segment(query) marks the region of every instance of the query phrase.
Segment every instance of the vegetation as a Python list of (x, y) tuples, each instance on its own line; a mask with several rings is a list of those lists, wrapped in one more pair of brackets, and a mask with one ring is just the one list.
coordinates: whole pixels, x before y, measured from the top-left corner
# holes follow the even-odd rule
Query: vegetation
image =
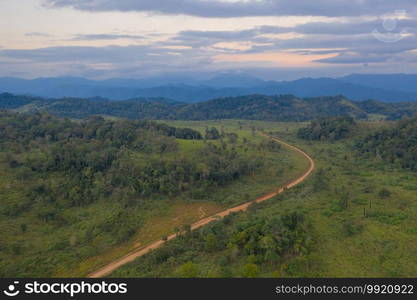
[[(402, 169), (401, 165), (389, 164), (379, 159), (370, 160), (368, 154), (361, 153), (357, 143), (386, 130), (387, 123), (357, 123), (354, 131), (342, 139), (330, 141), (326, 139), (311, 141), (298, 138), (299, 124), (289, 124), (253, 122), (258, 126), (262, 125), (275, 135), (301, 147), (313, 156), (318, 167), (312, 178), (302, 185), (287, 191), (275, 199), (251, 207), (248, 212), (232, 216), (192, 233), (186, 234), (178, 239), (168, 242), (167, 246), (153, 252), (115, 271), (113, 277), (177, 277), (183, 266), (192, 264), (195, 277), (415, 277), (417, 262), (414, 257), (417, 250), (417, 221), (415, 217), (417, 204), (417, 174), (412, 169)], [(277, 247), (277, 237), (296, 242), (287, 247)], [(412, 120), (398, 122), (397, 126), (387, 125), (392, 128), (407, 128)], [(203, 122), (173, 122), (180, 125), (203, 126)], [(281, 222), (285, 220), (298, 219), (297, 225), (288, 227)], [(239, 126), (239, 121), (229, 121), (228, 126)], [(278, 231), (270, 230), (270, 224), (277, 224)], [(399, 135), (398, 140), (407, 141), (406, 135)], [(274, 250), (267, 253), (268, 244)]]
[[(198, 219), (221, 208), (253, 199), (276, 185), (279, 180), (284, 181), (283, 172), (277, 173), (277, 168), (288, 169), (288, 175), (299, 171), (283, 149), (269, 145), (263, 137), (254, 137), (251, 142), (239, 134), (210, 126), (208, 131), (212, 135), (203, 137), (204, 130), (182, 128), (146, 121), (108, 120), (98, 117), (76, 122), (42, 113), (27, 114), (2, 111), (0, 115), (0, 198), (2, 204), (0, 210), (0, 226), (5, 230), (0, 239), (0, 276), (25, 276), (84, 275), (109, 258), (125, 254), (120, 252), (87, 262), (88, 267), (78, 265), (115, 248), (130, 242), (136, 236), (143, 243), (173, 232), (174, 227), (183, 223), (167, 223), (163, 229), (151, 235), (141, 231), (142, 226), (155, 226), (157, 216), (166, 214), (179, 204), (179, 198), (187, 205), (176, 217), (188, 223)], [(184, 220), (182, 214), (190, 214), (190, 218)], [(193, 201), (201, 203), (197, 208), (193, 205)], [(198, 210), (191, 214), (186, 208)], [(73, 268), (83, 273), (72, 273)], [(217, 205), (208, 206), (209, 202)]]
[[(129, 102), (113, 102), (100, 99), (54, 99), (48, 100), (25, 97), (14, 103), (15, 96), (5, 95), (8, 109), (35, 113), (0, 112), (0, 226), (4, 229), (0, 239), (0, 277), (84, 276), (96, 268), (150, 242), (163, 239), (175, 231), (184, 231), (180, 238), (169, 241), (165, 246), (115, 271), (114, 277), (356, 277), (415, 277), (417, 242), (417, 117), (406, 118), (395, 123), (375, 119), (394, 119), (411, 113), (404, 108), (409, 104), (400, 104), (396, 107), (373, 102), (353, 103), (341, 97), (300, 99), (289, 96), (274, 97), (252, 96), (215, 100), (199, 104), (187, 105), (161, 100), (133, 100)], [(196, 231), (190, 231), (190, 224), (227, 207), (251, 200), (284, 184), (304, 171), (308, 163), (300, 155), (258, 134), (265, 131), (301, 148), (314, 157), (317, 168), (313, 176), (301, 185), (261, 204), (253, 204), (247, 212), (231, 215)], [(204, 119), (197, 121), (129, 121), (89, 115), (122, 115), (134, 119), (138, 117), (137, 106), (148, 108), (138, 110), (152, 120), (156, 116), (171, 119)], [(308, 120), (319, 117), (310, 123), (283, 123), (247, 120), (207, 121), (234, 116), (245, 119), (288, 120)], [(37, 110), (44, 110), (71, 117), (91, 116), (83, 120), (62, 119)], [(119, 105), (117, 114), (112, 105)]]
[[(196, 232), (186, 233), (179, 238), (169, 243), (163, 248), (137, 260), (132, 264), (116, 271), (112, 276), (141, 277), (197, 277), (201, 276), (210, 277), (258, 277), (261, 266), (271, 267), (284, 261), (287, 256), (300, 257), (308, 253), (311, 242), (311, 238), (307, 233), (308, 226), (302, 213), (294, 212), (274, 217), (271, 213), (266, 216), (252, 211), (241, 215), (231, 215), (223, 220)], [(207, 266), (206, 258), (211, 263)]]
[(417, 117), (414, 118), (404, 119), (400, 121), (392, 128), (383, 129), (376, 132), (359, 141), (356, 146), (359, 148), (360, 152), (368, 157), (379, 159), (387, 163), (397, 164), (403, 168), (409, 169), (417, 172)]
[(347, 137), (351, 133), (354, 128), (356, 124), (353, 118), (344, 116), (344, 117), (321, 118), (317, 120), (313, 120), (309, 126), (298, 131), (298, 137), (303, 139), (312, 140), (329, 140), (333, 141), (341, 139)]
[(16, 96), (9, 94), (0, 94), (0, 109), (14, 109), (20, 111), (45, 111), (63, 117), (82, 119), (94, 115), (102, 115), (132, 119), (175, 120), (204, 120), (237, 119), (275, 121), (307, 121), (323, 117), (349, 116), (358, 119), (372, 119), (376, 118), (394, 120), (407, 116), (412, 116), (417, 113), (417, 102), (391, 104), (375, 101), (355, 102), (349, 100), (342, 96), (307, 98), (300, 98), (290, 95), (273, 96), (255, 95), (221, 98), (193, 104), (187, 104), (159, 98), (142, 98), (123, 101), (112, 101), (100, 98), (88, 99), (71, 98), (55, 99), (47, 99), (22, 96)]

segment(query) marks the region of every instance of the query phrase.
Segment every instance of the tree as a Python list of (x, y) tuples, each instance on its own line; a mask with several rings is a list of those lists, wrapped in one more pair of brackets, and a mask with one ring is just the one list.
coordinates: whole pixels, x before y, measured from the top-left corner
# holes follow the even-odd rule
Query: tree
[(386, 188), (382, 188), (384, 189), (381, 189), (378, 193), (379, 198), (383, 199), (388, 198), (391, 196), (391, 191)]
[(206, 235), (204, 239), (205, 241), (205, 250), (209, 252), (214, 251), (217, 249), (218, 245), (217, 239), (215, 235), (212, 233), (210, 233)]
[(301, 128), (298, 132), (298, 137), (309, 140), (330, 140), (332, 141), (342, 139), (348, 136), (352, 131), (356, 125), (356, 123), (352, 117), (348, 116), (342, 116), (338, 117), (330, 117), (313, 120), (309, 126), (305, 128)]
[(253, 263), (248, 263), (243, 267), (242, 276), (246, 278), (254, 278), (258, 277), (259, 271), (259, 269), (257, 265)]
[(27, 229), (27, 224), (23, 224), (25, 223), (21, 224), (20, 223), (20, 228), (22, 233), (26, 233)]
[(210, 129), (206, 128), (206, 132), (205, 137), (207, 140), (216, 140), (221, 138), (221, 135), (217, 128), (213, 127)]
[(320, 169), (316, 172), (313, 183), (313, 187), (314, 191), (319, 191), (328, 189), (328, 179), (323, 168), (318, 168)]
[(197, 278), (199, 270), (198, 269), (198, 265), (194, 264), (193, 262), (189, 261), (178, 268), (177, 272), (180, 278)]
[(228, 133), (227, 136), (229, 140), (230, 143), (232, 144), (236, 144), (238, 140), (238, 135), (235, 133)]

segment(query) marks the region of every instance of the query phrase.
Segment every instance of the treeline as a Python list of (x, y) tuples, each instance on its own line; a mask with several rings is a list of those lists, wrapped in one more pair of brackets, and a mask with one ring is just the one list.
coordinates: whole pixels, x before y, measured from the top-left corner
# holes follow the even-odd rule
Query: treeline
[(345, 138), (352, 132), (356, 125), (355, 121), (352, 117), (344, 116), (343, 117), (321, 118), (317, 120), (313, 120), (307, 127), (301, 128), (298, 132), (298, 137), (303, 139), (312, 140), (329, 140), (333, 141)]
[(164, 136), (173, 137), (180, 139), (192, 139), (199, 140), (203, 138), (200, 132), (187, 128), (178, 128), (150, 121), (129, 121), (125, 120), (111, 121), (106, 121), (103, 117), (94, 116), (82, 122), (73, 122), (68, 119), (60, 119), (49, 114), (43, 113), (13, 113), (5, 111), (0, 111), (0, 138), (2, 143), (10, 141), (16, 141), (21, 144), (27, 145), (31, 140), (44, 139), (48, 141), (55, 142), (66, 139), (77, 138), (85, 140), (89, 140), (96, 139), (101, 141), (108, 140), (115, 146), (125, 145), (126, 146), (131, 146), (140, 139), (140, 135), (152, 131)]
[[(222, 220), (197, 231), (191, 232), (189, 226), (179, 229), (182, 233), (179, 238), (169, 242), (163, 247), (137, 260), (133, 263), (116, 270), (112, 276), (119, 277), (182, 277), (186, 278), (205, 277), (245, 277), (250, 278), (257, 277), (269, 270), (282, 271), (277, 276), (281, 276), (284, 272), (288, 275), (292, 275), (292, 270), (283, 263), (285, 258), (301, 256), (308, 254), (311, 242), (308, 232), (308, 226), (302, 213), (294, 212), (286, 213), (279, 216), (275, 215), (261, 216), (251, 212), (239, 216), (231, 215)], [(206, 270), (208, 262), (210, 271)]]
[(417, 117), (412, 118), (408, 118), (398, 121), (394, 127), (386, 129), (380, 130), (362, 139), (356, 143), (356, 147), (363, 155), (379, 159), (385, 162), (392, 163), (406, 169), (417, 171)]
[(417, 113), (417, 102), (403, 103), (386, 103), (375, 101), (353, 102), (342, 96), (307, 98), (303, 99), (290, 95), (273, 96), (255, 95), (221, 98), (198, 103), (190, 104), (181, 103), (159, 98), (142, 98), (123, 101), (112, 101), (100, 98), (94, 99), (65, 98), (61, 99), (46, 99), (23, 96), (16, 96), (9, 94), (0, 94), (0, 108), (30, 111), (45, 111), (63, 117), (82, 119), (94, 115), (106, 115), (131, 119), (170, 120), (204, 120), (227, 119), (239, 119), (277, 121), (307, 121), (323, 117), (350, 116), (356, 119), (365, 119), (370, 118), (374, 115), (379, 115), (390, 120), (400, 119), (405, 116), (412, 116)]

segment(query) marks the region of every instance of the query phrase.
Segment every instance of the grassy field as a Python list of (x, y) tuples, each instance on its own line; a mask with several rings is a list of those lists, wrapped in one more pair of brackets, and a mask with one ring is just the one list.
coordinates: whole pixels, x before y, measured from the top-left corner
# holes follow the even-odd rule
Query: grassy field
[[(272, 264), (258, 263), (259, 271), (255, 276), (264, 277), (415, 277), (417, 273), (417, 173), (397, 168), (377, 159), (367, 160), (357, 155), (353, 147), (354, 142), (362, 134), (366, 134), (382, 126), (391, 126), (385, 123), (360, 123), (360, 129), (353, 137), (335, 142), (317, 141), (311, 142), (298, 139), (295, 133), (302, 124), (227, 121), (215, 122), (173, 122), (171, 124), (193, 126), (202, 130), (207, 126), (214, 126), (243, 130), (242, 135), (250, 135), (252, 126), (262, 129), (306, 150), (317, 162), (317, 170), (314, 176), (304, 184), (288, 191), (277, 199), (268, 201), (258, 206), (249, 212), (240, 214), (237, 218), (243, 222), (252, 218), (267, 219), (293, 211), (304, 213), (308, 226), (308, 234), (310, 242), (306, 253), (281, 257), (277, 263)], [(223, 277), (221, 260), (226, 256), (230, 256), (229, 250), (206, 252), (189, 249), (168, 261), (155, 263), (158, 253), (153, 256), (146, 256), (116, 271), (112, 276), (117, 277), (178, 277), (187, 262), (193, 264), (196, 277)], [(228, 263), (228, 272), (226, 277), (244, 277), (244, 269), (247, 263), (252, 263), (251, 258), (241, 258)], [(187, 246), (180, 241), (174, 241), (171, 246), (172, 250)], [(191, 243), (194, 237), (189, 237), (186, 243)], [(203, 229), (200, 233), (210, 232)], [(165, 253), (162, 249), (156, 252)]]
[[(225, 121), (220, 123), (210, 122), (205, 123), (193, 122), (168, 122), (173, 125), (198, 129), (204, 134), (206, 126), (210, 127), (214, 126), (227, 133), (236, 132), (239, 140), (233, 145), (238, 152), (245, 152), (250, 157), (252, 152), (262, 155), (263, 167), (252, 173), (221, 187), (214, 187), (203, 195), (194, 196), (188, 193), (172, 197), (158, 196), (148, 199), (141, 199), (139, 206), (126, 207), (126, 203), (113, 201), (101, 201), (85, 206), (43, 211), (40, 203), (34, 202), (35, 208), (27, 211), (20, 211), (20, 207), (25, 204), (27, 185), (28, 179), (22, 178), (18, 169), (11, 168), (8, 164), (8, 158), (0, 156), (0, 195), (2, 203), (0, 226), (6, 229), (0, 238), (0, 269), (2, 276), (35, 277), (76, 277), (85, 276), (96, 269), (128, 253), (175, 231), (177, 227), (182, 227), (227, 208), (246, 202), (273, 191), (287, 181), (298, 176), (306, 167), (307, 162), (298, 154), (283, 148), (273, 152), (263, 149), (259, 150), (256, 145), (268, 139), (257, 134), (266, 127), (286, 131), (289, 125), (276, 123)], [(175, 159), (179, 156), (186, 156), (198, 160), (200, 151), (205, 145), (205, 141), (177, 140), (179, 147), (178, 152), (165, 154), (164, 159)], [(30, 184), (34, 186), (41, 185), (46, 180), (55, 181), (52, 177), (30, 179)], [(138, 153), (131, 153), (132, 159), (140, 161), (151, 157)], [(54, 214), (54, 221), (42, 221), (41, 214)], [(56, 174), (57, 184), (63, 181), (62, 175)], [(220, 146), (222, 141), (209, 141)], [(134, 230), (133, 236), (127, 233)], [(160, 154), (154, 154), (155, 159)]]
[[(172, 208), (167, 204), (166, 209), (156, 216), (148, 218), (144, 225), (140, 227), (134, 237), (126, 243), (83, 261), (75, 268), (70, 270), (66, 269), (59, 272), (56, 276), (84, 276), (95, 269), (136, 249), (140, 249), (143, 245), (174, 232), (176, 228), (180, 228), (229, 207), (246, 202), (273, 191), (288, 181), (299, 176), (308, 167), (308, 162), (299, 154), (284, 148), (278, 153), (265, 153), (266, 166), (251, 176), (247, 176), (222, 188), (213, 190), (203, 203), (190, 199), (170, 199), (169, 203), (176, 203)], [(204, 132), (206, 127), (215, 127), (226, 132), (234, 132), (238, 134), (240, 143), (244, 137), (254, 144), (266, 139), (252, 130), (253, 125), (259, 131), (269, 124), (271, 128), (287, 128), (286, 124), (241, 121), (233, 121), (211, 122), (178, 122), (160, 121), (173, 126), (190, 128)], [(189, 140), (178, 140), (180, 147), (180, 152), (192, 156), (205, 145), (203, 141)]]
[(77, 267), (72, 269), (64, 268), (57, 273), (54, 277), (68, 277), (85, 276), (92, 271), (98, 268), (104, 264), (110, 262), (146, 245), (146, 244), (169, 234), (176, 228), (182, 228), (183, 225), (192, 223), (200, 219), (205, 216), (214, 214), (223, 209), (223, 206), (213, 203), (206, 203), (202, 202), (198, 203), (180, 203), (179, 201), (173, 205), (166, 203), (167, 208), (163, 211), (159, 210), (158, 215), (151, 217), (141, 226), (133, 237), (127, 242), (112, 248), (96, 256), (87, 259), (79, 263)]
[[(296, 203), (308, 212), (317, 236), (316, 245), (309, 258), (310, 266), (304, 268), (300, 267), (300, 276), (370, 277), (415, 277), (417, 273), (417, 236), (416, 232), (417, 224), (417, 174), (410, 171), (397, 169), (380, 161), (369, 161), (361, 159), (355, 156), (351, 147), (351, 141), (333, 143), (320, 142), (310, 145), (298, 140), (293, 140), (314, 155), (319, 167), (323, 169), (327, 184), (313, 193), (309, 193), (303, 198), (288, 205), (294, 205)], [(381, 191), (388, 190), (390, 195), (383, 196)], [(342, 205), (341, 201), (345, 201), (347, 205)]]
[[(372, 122), (362, 123), (349, 138), (339, 141), (308, 141), (297, 138), (296, 131), (306, 124), (230, 120), (201, 122), (195, 121), (160, 121), (170, 125), (197, 129), (204, 135), (206, 128), (216, 127), (220, 131), (239, 134), (235, 147), (238, 152), (252, 151), (262, 156), (265, 165), (252, 174), (245, 176), (222, 187), (213, 188), (207, 193), (196, 198), (188, 194), (178, 196), (143, 199), (141, 206), (126, 208), (122, 203), (101, 201), (88, 206), (67, 209), (58, 215), (63, 224), (41, 222), (37, 212), (26, 212), (13, 218), (0, 218), (0, 226), (6, 229), (0, 238), (0, 265), (2, 274), (15, 274), (22, 277), (33, 276), (77, 277), (86, 275), (98, 268), (126, 254), (173, 232), (179, 228), (229, 207), (249, 201), (274, 190), (288, 181), (299, 176), (307, 166), (307, 161), (298, 154), (285, 148), (276, 152), (257, 150), (256, 145), (267, 139), (258, 133), (264, 132), (274, 135), (308, 152), (318, 165), (315, 174), (303, 184), (276, 198), (255, 206), (248, 212), (239, 214), (235, 219), (243, 224), (252, 219), (269, 220), (295, 211), (303, 214), (306, 220), (303, 251), (291, 250), (274, 263), (257, 263), (258, 277), (415, 277), (417, 273), (417, 174), (385, 163), (377, 159), (365, 159), (357, 155), (353, 146), (357, 138), (384, 126), (393, 126), (388, 122), (381, 122), (376, 118)], [(154, 263), (154, 256), (145, 256), (117, 270), (112, 276), (119, 277), (178, 277), (184, 264), (192, 261), (198, 268), (197, 277), (245, 277), (245, 268), (254, 262), (251, 256), (231, 261), (227, 273), (220, 262), (229, 254), (229, 250), (198, 252), (190, 250), (176, 256), (169, 261)], [(19, 173), (7, 166), (7, 158), (0, 155), (0, 193), (3, 214), (11, 214), (7, 208), (19, 209), (19, 199), (24, 197), (25, 187)], [(166, 159), (176, 159), (178, 154), (198, 160), (200, 151), (205, 145), (205, 141), (177, 140), (179, 147), (178, 153), (167, 154)], [(114, 236), (125, 233), (113, 231), (112, 227), (134, 229), (134, 233), (128, 240), (117, 240)], [(133, 159), (141, 160), (148, 158), (138, 153)], [(189, 247), (183, 240), (175, 241), (182, 247)], [(220, 146), (222, 141), (210, 141)], [(159, 249), (157, 254), (167, 250)]]

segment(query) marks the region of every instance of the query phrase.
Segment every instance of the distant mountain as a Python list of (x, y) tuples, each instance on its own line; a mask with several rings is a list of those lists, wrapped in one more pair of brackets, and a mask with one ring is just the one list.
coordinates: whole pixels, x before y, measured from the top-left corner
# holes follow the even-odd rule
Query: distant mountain
[(205, 86), (213, 88), (249, 88), (260, 87), (265, 86), (266, 82), (263, 80), (252, 76), (241, 74), (236, 74), (222, 73), (211, 78), (200, 82), (200, 86)]
[(339, 80), (349, 83), (354, 84), (364, 85), (380, 89), (400, 91), (403, 92), (417, 94), (417, 74), (353, 74), (345, 77), (339, 78)]
[(306, 78), (293, 81), (277, 83), (271, 83), (271, 88), (268, 94), (270, 94), (274, 90), (278, 90), (283, 94), (293, 94), (302, 97), (313, 97), (339, 95), (343, 95), (350, 99), (359, 101), (372, 99), (389, 102), (417, 101), (417, 92), (415, 93), (381, 88), (377, 87), (367, 86), (365, 81), (356, 83), (352, 83), (337, 79), (327, 78), (319, 78), (315, 79), (311, 78)]
[(359, 119), (366, 119), (377, 115), (390, 119), (397, 119), (407, 116), (411, 116), (417, 113), (417, 102), (403, 103), (387, 103), (376, 101), (353, 102), (342, 96), (306, 98), (301, 98), (290, 95), (273, 96), (261, 95), (251, 95), (235, 97), (225, 97), (197, 103), (188, 104), (161, 98), (143, 98), (120, 101), (114, 101), (98, 98), (89, 99), (75, 98), (48, 99), (25, 96), (17, 96), (9, 94), (0, 94), (0, 109), (9, 109), (28, 112), (45, 111), (59, 116), (80, 119), (95, 115), (103, 115), (133, 119), (146, 119), (201, 120), (232, 119), (264, 120), (273, 121), (307, 121), (321, 117), (340, 116), (349, 116)]
[(417, 75), (394, 74), (390, 75), (352, 75), (336, 79), (330, 78), (305, 78), (293, 81), (266, 81), (249, 75), (230, 73), (222, 73), (208, 79), (195, 79), (184, 77), (157, 77), (146, 79), (123, 79), (117, 78), (99, 81), (75, 77), (41, 78), (30, 80), (14, 78), (0, 78), (0, 92), (4, 92), (52, 98), (70, 97), (85, 98), (101, 97), (116, 100), (122, 100), (141, 97), (147, 98), (152, 97), (161, 97), (189, 103), (200, 102), (215, 98), (240, 96), (253, 94), (274, 95), (291, 94), (301, 97), (311, 97), (343, 95), (350, 99), (359, 101), (371, 99), (390, 102), (417, 101)]

